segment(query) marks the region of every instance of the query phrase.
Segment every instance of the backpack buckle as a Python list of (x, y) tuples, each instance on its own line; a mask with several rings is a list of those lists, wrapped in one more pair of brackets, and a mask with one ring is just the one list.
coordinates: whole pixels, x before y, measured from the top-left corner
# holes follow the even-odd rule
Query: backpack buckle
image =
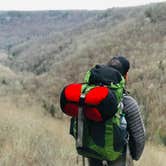
[(124, 105), (122, 101), (121, 100), (119, 104), (118, 105), (118, 109), (119, 107), (122, 111), (124, 109)]
[(79, 106), (83, 106), (84, 105), (85, 95), (86, 94), (81, 94), (79, 102)]

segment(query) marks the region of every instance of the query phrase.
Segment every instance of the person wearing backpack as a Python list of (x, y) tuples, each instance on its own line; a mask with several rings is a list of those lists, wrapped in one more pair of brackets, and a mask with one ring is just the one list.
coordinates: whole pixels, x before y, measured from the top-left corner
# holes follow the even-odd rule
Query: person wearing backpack
[(86, 73), (85, 78), (83, 83), (75, 83), (65, 86), (61, 94), (60, 101), (60, 105), (63, 112), (68, 115), (72, 117), (70, 125), (70, 134), (75, 138), (76, 142), (76, 149), (78, 153), (84, 157), (88, 157), (89, 165), (92, 166), (100, 166), (104, 165), (113, 166), (132, 166), (132, 161), (130, 156), (130, 152), (133, 160), (138, 160), (142, 153), (144, 147), (145, 139), (145, 134), (143, 122), (139, 112), (138, 103), (130, 96), (128, 96), (125, 90), (125, 83), (127, 80), (127, 73), (130, 66), (129, 62), (126, 58), (121, 56), (117, 56), (112, 58), (106, 65), (97, 65), (91, 69)]
[[(136, 100), (132, 97), (125, 91), (124, 92), (123, 102), (124, 106), (125, 118), (127, 122), (127, 129), (129, 137), (128, 144), (123, 148), (125, 149), (123, 154), (116, 161), (110, 162), (106, 162), (106, 165), (111, 166), (133, 166), (133, 160), (139, 160), (139, 159), (143, 152), (145, 143), (145, 130), (143, 121), (140, 112), (139, 107)], [(128, 71), (130, 67), (130, 64), (128, 60), (123, 56), (114, 56), (107, 64), (107, 66), (112, 67), (119, 71), (123, 76), (127, 83), (128, 77)], [(100, 166), (104, 165), (102, 160), (95, 159), (93, 158), (89, 158), (89, 166)]]

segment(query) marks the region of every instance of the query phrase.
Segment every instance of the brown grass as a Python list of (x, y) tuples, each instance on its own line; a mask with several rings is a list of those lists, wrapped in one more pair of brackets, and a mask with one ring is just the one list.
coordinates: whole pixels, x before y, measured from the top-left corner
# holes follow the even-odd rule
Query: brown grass
[[(69, 125), (67, 120), (59, 120), (51, 118), (46, 112), (44, 108), (49, 111), (51, 106), (54, 105), (56, 116), (59, 114), (59, 94), (64, 85), (73, 82), (82, 82), (85, 72), (96, 63), (105, 63), (113, 56), (117, 54), (127, 55), (131, 63), (132, 69), (129, 74), (129, 82), (128, 86), (131, 93), (138, 101), (144, 118), (148, 140), (157, 143), (166, 144), (166, 125), (165, 121), (166, 95), (166, 61), (165, 59), (166, 51), (165, 47), (166, 43), (166, 34), (165, 27), (166, 23), (161, 10), (155, 10), (153, 15), (148, 16), (151, 20), (155, 15), (156, 22), (149, 22), (144, 15), (144, 9), (133, 10), (128, 13), (125, 9), (124, 15), (134, 12), (133, 15), (123, 20), (117, 18), (118, 23), (114, 26), (104, 16), (101, 21), (106, 23), (101, 29), (100, 18), (96, 25), (96, 15), (86, 26), (82, 26), (75, 31), (73, 30), (71, 36), (62, 34), (58, 35), (51, 33), (45, 38), (41, 37), (32, 40), (28, 40), (24, 43), (13, 46), (7, 51), (11, 56), (0, 53), (0, 61), (5, 62), (0, 65), (0, 162), (0, 166), (27, 166), (31, 165), (38, 166), (46, 166), (76, 165), (76, 154), (74, 148), (74, 140), (69, 136), (68, 131)], [(143, 155), (139, 162), (135, 162), (136, 166), (147, 166), (152, 165), (159, 166), (163, 166), (166, 162), (165, 156), (166, 152), (163, 147), (147, 144)], [(7, 33), (12, 32), (17, 38), (21, 22), (11, 31), (8, 30), (14, 26), (9, 25)], [(27, 70), (20, 74), (3, 65), (7, 63), (11, 67), (18, 70), (23, 69)], [(45, 71), (45, 74), (37, 76), (29, 71), (39, 74)], [(35, 20), (34, 27), (40, 27)], [(165, 13), (165, 3), (158, 8), (163, 7)], [(6, 40), (0, 43), (6, 44)], [(9, 59), (9, 64), (5, 61)], [(73, 23), (74, 28), (77, 25)], [(112, 18), (112, 10), (110, 14)], [(44, 28), (36, 28), (39, 30)]]
[(149, 166), (153, 165), (158, 166), (165, 166), (166, 160), (165, 156), (166, 154), (166, 149), (164, 147), (160, 146), (155, 146), (152, 144), (147, 144), (145, 148), (144, 152), (141, 158), (138, 162), (135, 162), (135, 166)]
[[(63, 121), (57, 120), (56, 121), (50, 117), (45, 115), (39, 111), (35, 111), (36, 109), (40, 109), (36, 106), (31, 106), (23, 110), (19, 109), (12, 105), (8, 102), (4, 104), (1, 101), (1, 106), (0, 110), (1, 114), (0, 125), (0, 165), (7, 166), (18, 166), (20, 165), (25, 166), (36, 165), (44, 166), (49, 165), (47, 166), (62, 165), (72, 165), (75, 158), (74, 146), (71, 146), (71, 139), (68, 135), (67, 129)], [(68, 164), (65, 163), (68, 162)]]
[[(53, 119), (48, 115), (44, 115), (41, 108), (35, 105), (32, 105), (27, 108), (17, 107), (8, 99), (3, 98), (0, 101), (1, 106), (0, 109), (1, 116), (0, 121), (0, 165), (5, 166), (60, 166), (64, 165), (69, 166), (76, 166), (77, 155), (75, 151), (74, 141), (71, 136), (68, 135), (69, 122), (66, 118), (62, 120), (58, 119)], [(159, 146), (155, 146), (151, 144), (147, 144), (144, 153), (142, 157), (139, 161), (134, 164), (137, 166), (151, 166), (149, 165), (163, 166), (166, 161), (165, 156), (166, 152), (164, 148)], [(81, 165), (81, 157), (79, 157), (79, 165)]]

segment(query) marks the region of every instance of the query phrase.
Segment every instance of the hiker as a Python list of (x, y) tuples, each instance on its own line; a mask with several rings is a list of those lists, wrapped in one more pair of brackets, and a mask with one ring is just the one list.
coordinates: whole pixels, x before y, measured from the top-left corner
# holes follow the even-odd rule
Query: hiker
[[(123, 102), (124, 106), (125, 118), (127, 122), (127, 130), (129, 135), (129, 139), (128, 143), (124, 148), (124, 152), (120, 158), (115, 161), (111, 162), (106, 162), (105, 165), (112, 166), (133, 166), (133, 160), (138, 160), (140, 157), (143, 151), (145, 142), (145, 131), (143, 121), (141, 116), (140, 113), (138, 105), (135, 99), (134, 99), (125, 92), (124, 93)], [(122, 74), (126, 81), (127, 83), (128, 77), (128, 71), (130, 67), (129, 61), (123, 56), (114, 56), (107, 64), (107, 66), (112, 67), (119, 71)], [(103, 161), (97, 159), (91, 158), (89, 158), (89, 166), (100, 166), (104, 165)]]
[(60, 102), (61, 110), (66, 114), (72, 117), (70, 125), (70, 133), (74, 138), (76, 142), (76, 149), (79, 155), (88, 158), (89, 166), (101, 166), (105, 165), (112, 166), (133, 166), (133, 160), (138, 160), (143, 152), (145, 141), (145, 132), (143, 123), (137, 102), (129, 95), (125, 89), (125, 87), (128, 77), (128, 71), (130, 67), (129, 61), (124, 56), (115, 56), (105, 65), (97, 65), (88, 71), (85, 76), (83, 83), (73, 83), (65, 86), (61, 93)]

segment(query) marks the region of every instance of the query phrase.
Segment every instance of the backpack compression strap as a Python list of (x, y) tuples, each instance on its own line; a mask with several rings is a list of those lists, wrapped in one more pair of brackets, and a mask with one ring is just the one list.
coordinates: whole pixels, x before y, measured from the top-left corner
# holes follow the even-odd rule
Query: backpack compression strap
[(76, 143), (77, 149), (79, 147), (83, 147), (83, 139), (84, 125), (84, 118), (83, 107), (85, 96), (85, 94), (81, 94), (80, 99), (78, 111), (78, 116), (77, 131), (77, 139)]

